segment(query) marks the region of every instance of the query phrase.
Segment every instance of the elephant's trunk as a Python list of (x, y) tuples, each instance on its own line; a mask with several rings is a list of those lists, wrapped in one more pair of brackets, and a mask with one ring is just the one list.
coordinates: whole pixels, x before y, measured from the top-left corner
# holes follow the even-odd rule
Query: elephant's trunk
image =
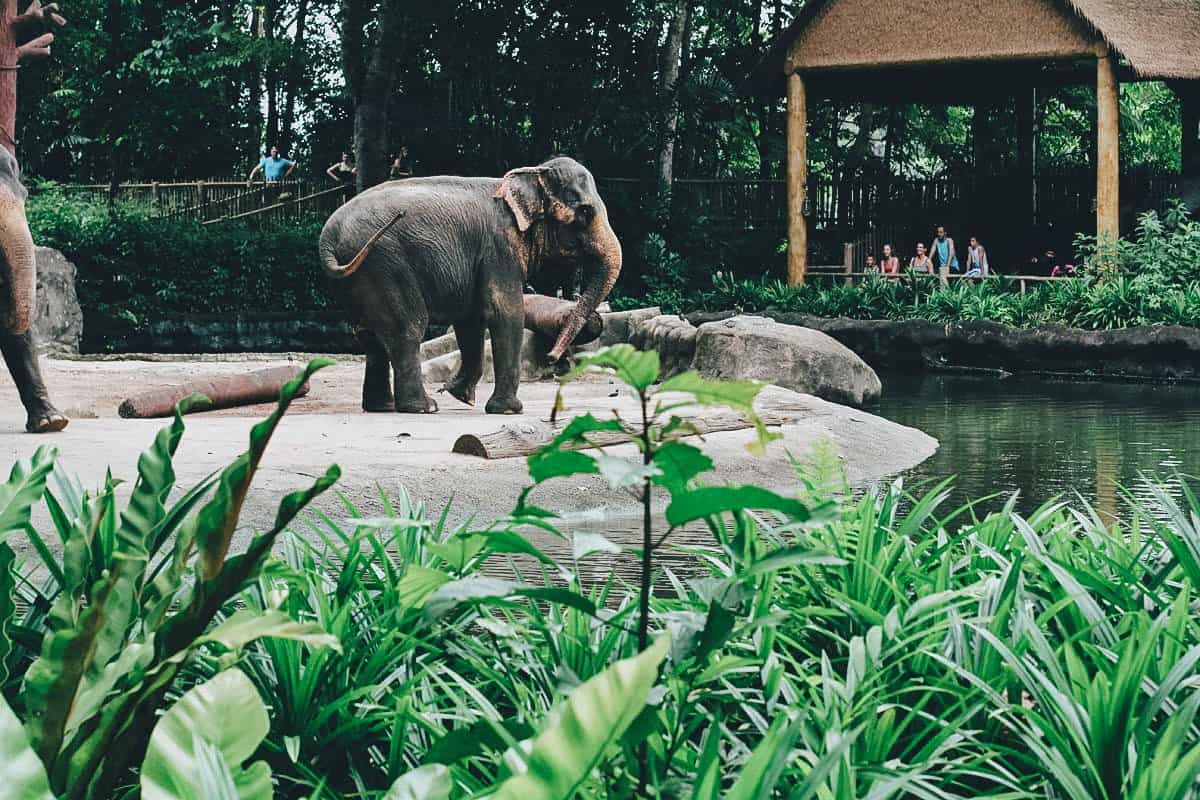
[(31, 327), (35, 313), (36, 297), (36, 273), (35, 250), (25, 213), (25, 206), (22, 200), (7, 192), (0, 192), (0, 253), (7, 267), (7, 273), (4, 277), (7, 285), (7, 308), (3, 309), (3, 331), (18, 336), (25, 334)]
[(554, 346), (548, 355), (551, 361), (560, 360), (602, 301), (609, 295), (620, 273), (622, 262), (621, 246), (605, 215), (601, 214), (596, 219), (595, 256), (591, 271), (587, 277), (580, 297), (575, 305), (567, 314)]

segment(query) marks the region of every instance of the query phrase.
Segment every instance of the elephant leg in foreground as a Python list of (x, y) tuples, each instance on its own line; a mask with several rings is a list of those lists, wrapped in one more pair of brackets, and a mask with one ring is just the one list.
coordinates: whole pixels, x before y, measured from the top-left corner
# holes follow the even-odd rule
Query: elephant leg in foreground
[(67, 426), (68, 420), (51, 403), (41, 375), (31, 330), (19, 335), (4, 332), (0, 333), (0, 350), (17, 387), (27, 414), (26, 431), (33, 433), (41, 433), (61, 431)]
[(512, 277), (507, 280), (500, 281), (492, 288), (488, 302), (488, 327), (491, 338), (495, 381), (494, 391), (485, 408), (488, 414), (521, 414), (524, 408), (517, 396), (520, 372), (520, 353), (524, 337), (524, 313), (522, 289), (519, 278)]

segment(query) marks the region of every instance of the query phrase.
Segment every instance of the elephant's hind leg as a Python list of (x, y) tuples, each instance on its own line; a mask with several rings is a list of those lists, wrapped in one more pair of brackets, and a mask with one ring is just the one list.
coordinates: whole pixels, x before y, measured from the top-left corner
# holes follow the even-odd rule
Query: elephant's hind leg
[(454, 397), (467, 405), (474, 406), (476, 387), (482, 376), (483, 368), (484, 336), (484, 328), (480, 319), (456, 322), (454, 328), (456, 339), (459, 346), (461, 364), (457, 375), (443, 387)]
[(26, 430), (31, 433), (44, 433), (61, 431), (68, 426), (68, 419), (51, 404), (41, 375), (31, 331), (19, 336), (0, 332), (0, 350), (18, 389), (19, 394), (27, 413)]
[(355, 334), (367, 354), (362, 396), (362, 409), (368, 412), (391, 412), (396, 410), (392, 388), (392, 373), (387, 351), (377, 337), (369, 330), (360, 326), (355, 329)]

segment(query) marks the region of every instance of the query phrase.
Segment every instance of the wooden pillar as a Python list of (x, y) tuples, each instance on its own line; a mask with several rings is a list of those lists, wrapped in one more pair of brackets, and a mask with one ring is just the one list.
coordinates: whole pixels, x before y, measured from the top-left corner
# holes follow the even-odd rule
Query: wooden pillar
[(1037, 192), (1037, 94), (1035, 86), (1028, 86), (1019, 90), (1016, 100), (1017, 138), (1017, 155), (1019, 184), (1017, 188), (1018, 207), (1023, 218), (1021, 222), (1031, 232), (1035, 230), (1038, 223)]
[(1119, 146), (1119, 85), (1115, 60), (1109, 53), (1097, 59), (1097, 236), (1101, 243), (1115, 244), (1120, 232), (1119, 227), (1120, 206), (1119, 201), (1120, 169)]
[(806, 89), (803, 77), (796, 72), (787, 78), (787, 187), (788, 209), (788, 283), (792, 286), (804, 285), (806, 275), (808, 240), (805, 213), (807, 185), (807, 106)]

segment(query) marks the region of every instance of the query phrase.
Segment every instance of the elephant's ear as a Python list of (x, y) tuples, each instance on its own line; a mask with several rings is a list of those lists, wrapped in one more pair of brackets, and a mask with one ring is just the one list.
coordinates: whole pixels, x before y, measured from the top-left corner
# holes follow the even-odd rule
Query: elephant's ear
[(540, 170), (536, 168), (520, 168), (512, 170), (505, 174), (494, 196), (504, 199), (515, 218), (519, 231), (524, 232), (537, 220), (545, 217), (546, 193)]

